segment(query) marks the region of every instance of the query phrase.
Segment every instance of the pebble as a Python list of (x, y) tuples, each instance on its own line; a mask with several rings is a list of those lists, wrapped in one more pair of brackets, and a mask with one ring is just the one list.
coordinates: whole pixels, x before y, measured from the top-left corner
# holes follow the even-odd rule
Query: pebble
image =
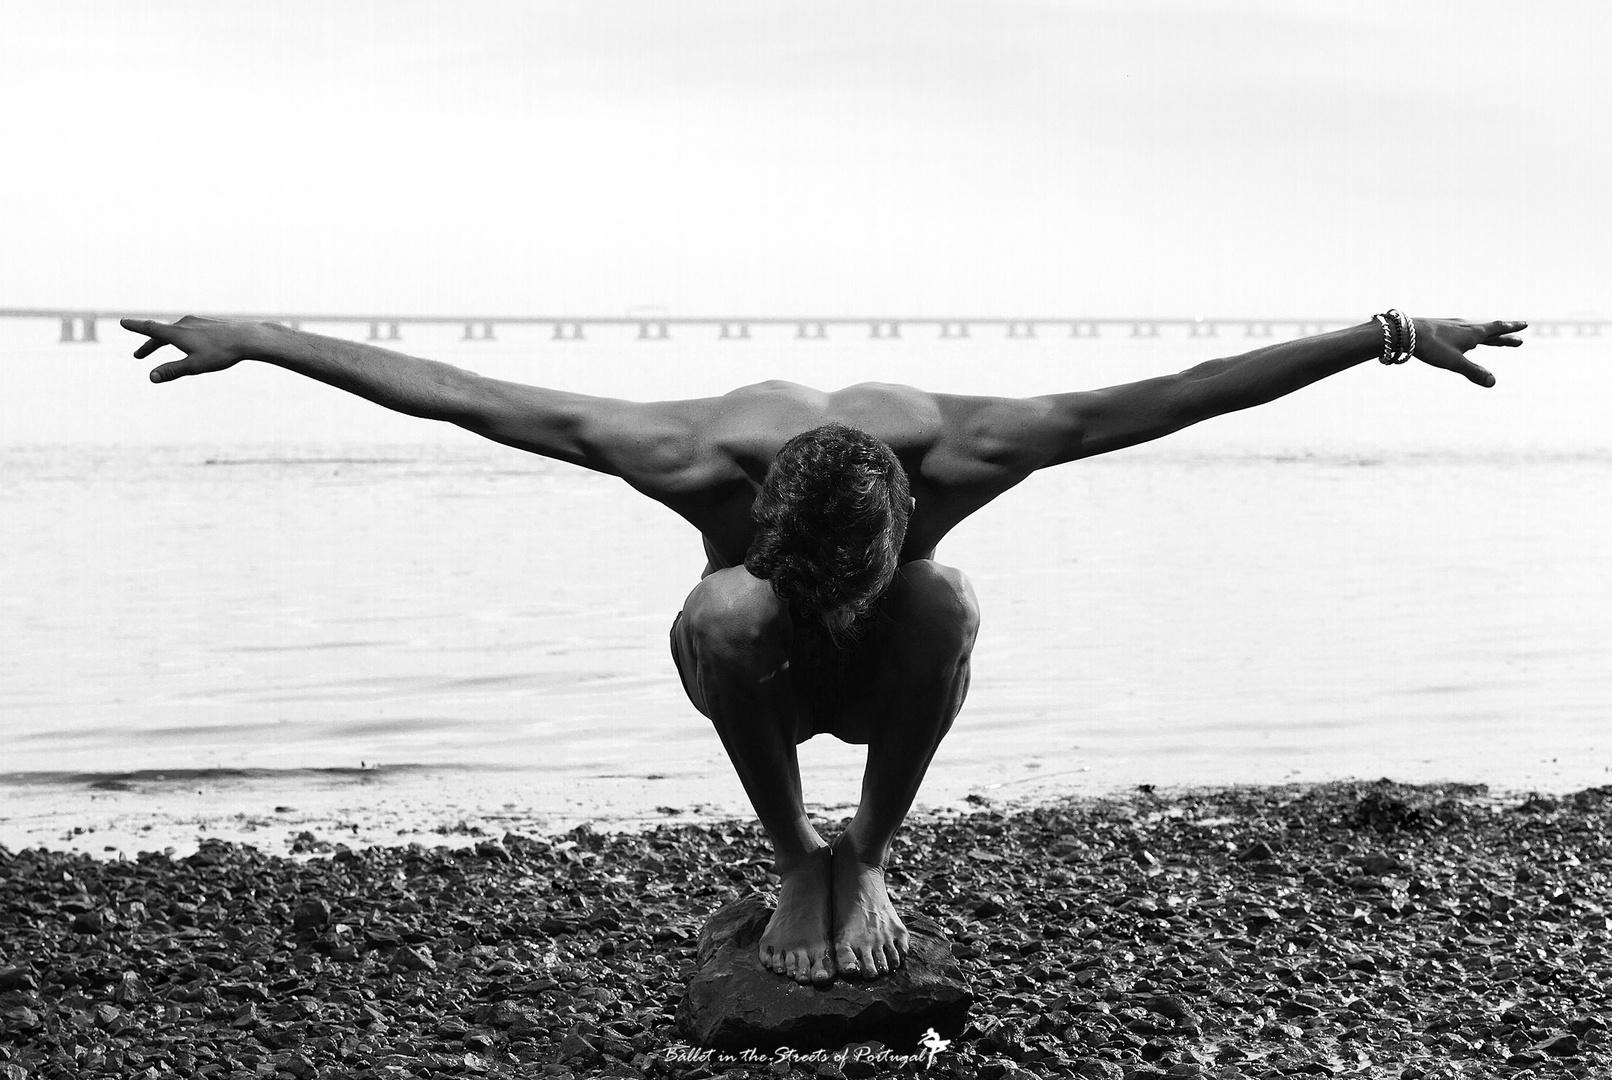
[(293, 927), (299, 930), (309, 930), (322, 928), (330, 921), (331, 911), (327, 903), (320, 898), (309, 898), (301, 902), (293, 908), (292, 915)]
[(0, 968), (0, 991), (17, 990), (23, 990), (30, 991), (37, 990), (38, 984), (33, 974), (26, 968), (15, 966)]

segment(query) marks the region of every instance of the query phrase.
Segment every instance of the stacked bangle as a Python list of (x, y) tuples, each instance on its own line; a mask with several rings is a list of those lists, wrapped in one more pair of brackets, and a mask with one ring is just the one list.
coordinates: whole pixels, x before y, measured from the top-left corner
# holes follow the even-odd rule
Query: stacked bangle
[(1414, 355), (1416, 344), (1416, 333), (1414, 321), (1397, 309), (1390, 309), (1386, 312), (1372, 316), (1381, 328), (1383, 336), (1383, 352), (1379, 359), (1382, 364), (1403, 364)]

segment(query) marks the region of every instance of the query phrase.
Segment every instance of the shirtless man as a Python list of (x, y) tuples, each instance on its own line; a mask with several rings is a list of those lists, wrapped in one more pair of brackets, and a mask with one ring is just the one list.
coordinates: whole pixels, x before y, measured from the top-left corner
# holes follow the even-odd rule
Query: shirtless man
[[(1203, 363), (1179, 373), (1096, 390), (1020, 399), (939, 394), (897, 385), (863, 384), (827, 393), (777, 380), (741, 388), (721, 397), (649, 403), (607, 399), (491, 379), (442, 363), (281, 327), (186, 317), (174, 324), (126, 318), (122, 326), (147, 338), (133, 354), (141, 359), (170, 344), (185, 355), (151, 371), (154, 383), (221, 370), (247, 359), (274, 364), (407, 414), (454, 423), (500, 443), (619, 477), (690, 521), (703, 535), (707, 566), (672, 628), (672, 651), (691, 702), (713, 722), (774, 848), (780, 883), (778, 906), (759, 944), (762, 961), (779, 975), (823, 986), (839, 974), (872, 978), (901, 964), (909, 939), (885, 889), (883, 866), (933, 755), (964, 701), (979, 612), (967, 577), (934, 559), (937, 544), (956, 524), (1037, 470), (1155, 439), (1216, 415), (1259, 405), (1387, 353), (1414, 351), (1415, 358), (1491, 387), (1494, 376), (1465, 356), (1478, 344), (1516, 346), (1525, 323), (1376, 319), (1358, 326)], [(795, 746), (823, 732), (869, 748), (860, 804), (846, 831), (830, 845), (813, 829), (804, 807)]]

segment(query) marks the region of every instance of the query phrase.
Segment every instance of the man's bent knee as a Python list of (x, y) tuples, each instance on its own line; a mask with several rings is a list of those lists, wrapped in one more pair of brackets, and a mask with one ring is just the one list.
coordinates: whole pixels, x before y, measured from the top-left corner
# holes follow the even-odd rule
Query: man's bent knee
[(743, 567), (736, 567), (713, 573), (702, 580), (685, 601), (680, 627), (699, 664), (746, 668), (758, 665), (772, 670), (785, 658), (792, 631), (787, 607), (774, 593), (769, 582), (750, 575)]
[(979, 607), (970, 582), (960, 570), (929, 560), (918, 560), (903, 565), (892, 583), (884, 605), (884, 612), (892, 628), (925, 653), (962, 659), (971, 652), (979, 627)]

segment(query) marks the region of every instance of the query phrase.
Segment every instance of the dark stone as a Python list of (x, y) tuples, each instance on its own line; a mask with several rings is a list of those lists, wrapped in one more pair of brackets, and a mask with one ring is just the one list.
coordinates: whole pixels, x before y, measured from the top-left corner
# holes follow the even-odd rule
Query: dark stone
[(912, 1052), (927, 1029), (933, 1028), (942, 1038), (955, 1039), (962, 1033), (973, 997), (951, 953), (950, 945), (939, 924), (919, 914), (904, 918), (912, 943), (901, 969), (868, 982), (837, 978), (828, 988), (804, 986), (762, 967), (757, 946), (773, 910), (758, 896), (748, 896), (719, 909), (700, 933), (697, 966), (678, 1009), (677, 1024), (684, 1037), (702, 1047), (727, 1052), (788, 1046), (800, 1050), (835, 1049), (852, 1042), (875, 1038), (898, 1053)]
[(292, 918), (294, 928), (298, 930), (316, 930), (323, 927), (329, 922), (331, 915), (329, 907), (321, 898), (309, 898), (300, 903), (293, 909)]
[(1404, 800), (1380, 791), (1373, 791), (1358, 801), (1353, 814), (1353, 823), (1357, 826), (1368, 826), (1384, 833), (1425, 829), (1430, 823), (1429, 815), (1421, 809), (1412, 806)]
[(1276, 855), (1273, 850), (1264, 840), (1256, 840), (1243, 849), (1237, 856), (1238, 861), (1248, 862), (1261, 861), (1272, 861)]
[(100, 911), (92, 910), (76, 914), (72, 921), (72, 930), (79, 933), (96, 935), (103, 933), (106, 928), (106, 920)]
[(1413, 873), (1413, 868), (1402, 860), (1382, 853), (1369, 853), (1358, 858), (1357, 861), (1364, 874), (1379, 877), (1392, 875), (1405, 876)]
[(1561, 1033), (1540, 1042), (1528, 1049), (1553, 1056), (1572, 1056), (1577, 1054), (1579, 1050), (1579, 1041), (1576, 1035), (1568, 1033)]
[(276, 1060), (275, 1065), (279, 1071), (288, 1073), (300, 1080), (312, 1080), (317, 1076), (318, 1070), (312, 1060), (302, 1053), (294, 1053), (281, 1056)]
[(435, 972), (437, 968), (437, 964), (433, 956), (427, 951), (417, 946), (403, 946), (394, 953), (392, 960), (392, 967), (415, 971)]
[(973, 913), (978, 918), (992, 918), (1004, 914), (1007, 910), (1007, 902), (998, 895), (993, 894), (982, 898), (974, 906)]
[(117, 1004), (124, 1005), (138, 1004), (151, 998), (150, 990), (137, 974), (130, 970), (122, 973), (113, 992), (113, 999)]
[(577, 1061), (582, 1062), (597, 1061), (601, 1056), (598, 1050), (586, 1037), (573, 1027), (561, 1040), (557, 1048), (556, 1057), (557, 1062)]
[(25, 1006), (16, 1006), (4, 1009), (0, 1014), (0, 1031), (11, 1032), (26, 1032), (36, 1030), (42, 1026), (42, 1022), (38, 1014)]
[(38, 990), (38, 983), (34, 976), (28, 969), (17, 966), (0, 968), (0, 991), (13, 990)]
[(1145, 1002), (1147, 1008), (1154, 1012), (1180, 1024), (1194, 1026), (1199, 1025), (1199, 1019), (1195, 1013), (1180, 997), (1173, 995), (1156, 995)]

